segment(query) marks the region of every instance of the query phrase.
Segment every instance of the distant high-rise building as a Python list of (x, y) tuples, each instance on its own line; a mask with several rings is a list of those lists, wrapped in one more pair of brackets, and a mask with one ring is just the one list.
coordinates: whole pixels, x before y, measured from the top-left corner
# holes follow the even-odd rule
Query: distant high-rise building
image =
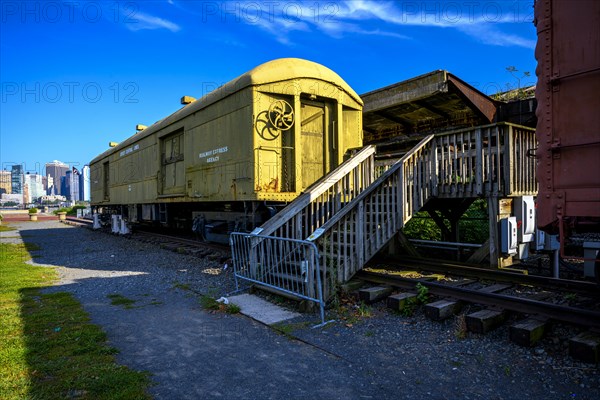
[(24, 193), (25, 197), (25, 203), (34, 203), (42, 196), (46, 194), (43, 188), (43, 176), (38, 174), (26, 174), (24, 180), (25, 184), (28, 189), (27, 193)]
[(23, 165), (13, 165), (11, 171), (11, 189), (13, 194), (23, 194), (23, 186), (24, 182), (23, 169)]
[(81, 172), (80, 179), (80, 201), (91, 201), (90, 190), (90, 168), (88, 165), (84, 165)]
[(27, 183), (24, 183), (23, 186), (22, 194), (23, 200), (23, 204), (25, 205), (29, 204), (31, 199), (29, 193), (29, 187)]
[(71, 201), (71, 191), (72, 173), (69, 169), (62, 178), (60, 178), (61, 182), (60, 185), (61, 189), (61, 193), (60, 194), (65, 197), (68, 201)]
[[(80, 201), (80, 174), (78, 170), (74, 167), (73, 166), (70, 176), (70, 180), (69, 184), (70, 188), (70, 200), (74, 202)], [(68, 173), (67, 176), (69, 175)]]
[(55, 193), (54, 179), (52, 176), (48, 175), (46, 177), (46, 194), (51, 196), (52, 195), (57, 195), (56, 191)]
[(68, 201), (74, 202), (79, 201), (79, 177), (80, 175), (78, 170), (74, 166), (71, 170), (66, 171), (65, 176), (61, 178), (62, 195), (65, 196)]
[(48, 194), (55, 194), (59, 195), (63, 194), (62, 182), (61, 178), (65, 176), (67, 171), (69, 171), (69, 166), (66, 164), (56, 160), (46, 164), (45, 169), (46, 167), (46, 174), (53, 178), (54, 185), (54, 189), (53, 193)]
[(12, 189), (11, 172), (9, 171), (4, 170), (0, 170), (0, 194), (10, 194), (12, 193)]
[(57, 194), (60, 196), (65, 196), (66, 200), (70, 200), (67, 196), (67, 195), (71, 190), (71, 188), (69, 184), (69, 179), (71, 179), (71, 171), (67, 171), (68, 177), (67, 179), (67, 175), (63, 176), (60, 177), (60, 184), (56, 185), (57, 187), (60, 186), (60, 193)]

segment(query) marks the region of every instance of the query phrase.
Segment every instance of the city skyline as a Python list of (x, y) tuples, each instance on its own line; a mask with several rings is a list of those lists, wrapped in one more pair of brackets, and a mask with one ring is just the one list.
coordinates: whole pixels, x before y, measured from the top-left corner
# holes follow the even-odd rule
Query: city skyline
[(65, 200), (74, 203), (80, 201), (90, 201), (90, 168), (87, 164), (79, 169), (57, 160), (45, 164), (45, 170), (43, 174), (36, 172), (25, 171), (23, 165), (15, 164), (10, 166), (10, 171), (6, 169), (0, 170), (0, 202), (16, 201), (21, 204), (37, 203), (39, 198), (50, 196), (64, 196)]

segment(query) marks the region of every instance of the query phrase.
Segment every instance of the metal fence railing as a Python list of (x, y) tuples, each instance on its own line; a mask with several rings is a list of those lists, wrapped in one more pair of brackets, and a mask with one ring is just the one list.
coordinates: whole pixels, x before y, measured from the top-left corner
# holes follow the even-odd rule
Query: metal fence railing
[(325, 323), (324, 316), (323, 277), (325, 273), (319, 266), (318, 250), (315, 244), (309, 241), (243, 233), (232, 233), (230, 238), (236, 290), (240, 290), (238, 280), (242, 280), (290, 294), (298, 298), (314, 302), (319, 305), (321, 322)]

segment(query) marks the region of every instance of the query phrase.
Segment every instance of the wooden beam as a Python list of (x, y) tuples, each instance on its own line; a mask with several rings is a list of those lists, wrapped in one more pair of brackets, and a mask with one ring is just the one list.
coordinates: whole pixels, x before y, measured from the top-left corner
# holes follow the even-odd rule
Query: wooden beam
[(477, 250), (466, 260), (466, 263), (480, 264), (481, 263), (490, 255), (490, 240), (488, 237), (488, 240)]
[(442, 239), (446, 241), (450, 241), (452, 237), (452, 233), (451, 232), (447, 227), (444, 222), (444, 219), (440, 216), (434, 211), (432, 210), (427, 210), (428, 213), (436, 224), (440, 229), (442, 232)]
[(430, 105), (430, 104), (423, 100), (416, 100), (414, 103), (420, 106), (437, 115), (438, 115), (447, 120), (451, 120), (451, 116), (447, 113), (434, 106)]
[(406, 252), (406, 253), (412, 257), (416, 257), (421, 258), (422, 256), (409, 240), (404, 234), (402, 230), (399, 230), (396, 236), (396, 239), (401, 248), (403, 248)]
[(401, 117), (397, 116), (386, 111), (375, 111), (374, 114), (384, 118), (397, 124), (401, 125), (407, 129), (411, 130), (415, 126), (408, 119)]
[(495, 121), (497, 107), (493, 99), (474, 88), (450, 73), (447, 74), (447, 79), (451, 86), (455, 88), (455, 93), (467, 104), (472, 106), (471, 109), (481, 118), (490, 123)]

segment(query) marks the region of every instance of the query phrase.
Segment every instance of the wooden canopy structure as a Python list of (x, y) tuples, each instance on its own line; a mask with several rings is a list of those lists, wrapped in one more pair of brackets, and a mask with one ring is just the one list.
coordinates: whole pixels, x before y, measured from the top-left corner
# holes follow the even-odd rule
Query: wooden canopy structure
[(375, 143), (398, 142), (418, 140), (428, 134), (463, 128), (489, 124), (497, 121), (496, 115), (499, 103), (445, 70), (439, 70), (366, 93), (361, 96), (364, 102), (363, 117), (364, 144)]

